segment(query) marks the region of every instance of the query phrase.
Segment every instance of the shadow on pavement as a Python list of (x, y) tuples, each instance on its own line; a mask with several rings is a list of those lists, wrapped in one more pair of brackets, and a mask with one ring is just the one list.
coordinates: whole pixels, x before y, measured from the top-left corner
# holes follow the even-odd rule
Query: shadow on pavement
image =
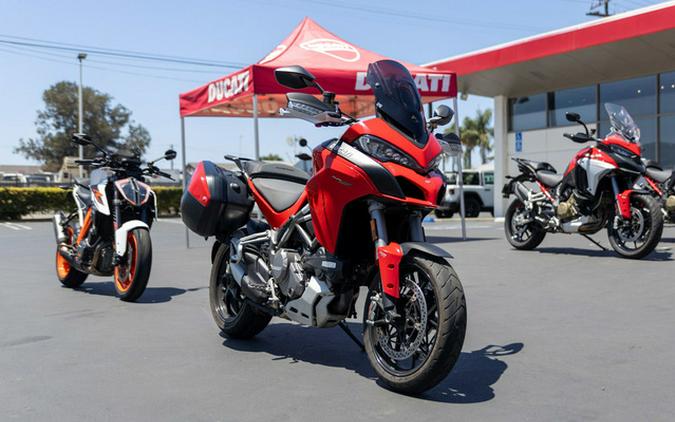
[[(570, 247), (538, 247), (535, 251), (546, 254), (557, 254), (581, 256), (594, 257), (613, 257), (623, 259), (622, 257), (612, 250), (586, 249)], [(668, 251), (660, 251), (658, 245), (656, 250), (641, 260), (648, 261), (672, 261), (672, 254)]]
[[(187, 292), (204, 289), (207, 287), (194, 288), (186, 289), (170, 287), (152, 287), (148, 286), (145, 290), (143, 294), (135, 303), (147, 304), (158, 303), (163, 303), (171, 301), (173, 297), (181, 295)], [(74, 290), (94, 295), (109, 296), (117, 296), (113, 282), (85, 282), (82, 286)]]
[[(221, 334), (224, 338), (223, 345), (230, 349), (245, 352), (261, 352), (273, 355), (272, 360), (287, 360), (289, 364), (301, 362), (325, 366), (346, 368), (374, 381), (377, 377), (366, 356), (339, 328), (327, 329), (306, 327), (290, 323), (275, 323), (270, 325), (260, 334), (252, 340), (241, 340), (228, 338)], [(492, 345), (470, 352), (462, 352), (458, 361), (448, 377), (432, 390), (418, 397), (419, 399), (451, 403), (476, 403), (491, 400), (495, 395), (492, 387), (500, 378), (508, 366), (500, 357), (518, 353), (523, 347), (523, 343), (514, 343), (504, 346)], [(349, 328), (360, 338), (361, 323), (349, 322)]]

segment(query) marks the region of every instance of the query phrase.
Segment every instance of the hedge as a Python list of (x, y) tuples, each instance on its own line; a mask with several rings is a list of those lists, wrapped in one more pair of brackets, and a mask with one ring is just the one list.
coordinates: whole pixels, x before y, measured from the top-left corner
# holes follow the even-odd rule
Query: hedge
[[(15, 220), (30, 214), (54, 212), (60, 210), (68, 211), (74, 210), (75, 206), (71, 191), (52, 187), (1, 187), (0, 192), (0, 219), (8, 219)], [(182, 189), (178, 187), (158, 187), (152, 187), (157, 196), (159, 211), (160, 215), (174, 215), (178, 213)]]

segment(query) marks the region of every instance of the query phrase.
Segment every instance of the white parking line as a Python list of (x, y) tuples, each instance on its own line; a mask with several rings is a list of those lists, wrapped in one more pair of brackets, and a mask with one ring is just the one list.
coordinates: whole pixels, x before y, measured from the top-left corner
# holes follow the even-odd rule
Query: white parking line
[(24, 225), (15, 223), (3, 222), (5, 223), (0, 223), (3, 226), (12, 230), (18, 231), (21, 230), (31, 230), (33, 229), (29, 226)]
[[(462, 227), (459, 225), (424, 225), (425, 230), (433, 231), (450, 230), (456, 230)], [(495, 226), (479, 225), (467, 225), (466, 228), (467, 230), (478, 229), (490, 229)]]

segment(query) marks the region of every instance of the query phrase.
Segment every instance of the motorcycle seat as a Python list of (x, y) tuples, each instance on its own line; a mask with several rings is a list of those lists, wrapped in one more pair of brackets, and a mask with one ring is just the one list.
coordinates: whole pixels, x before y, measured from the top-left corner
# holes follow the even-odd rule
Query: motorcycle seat
[(562, 182), (564, 176), (560, 174), (544, 170), (537, 170), (536, 175), (537, 179), (545, 186), (551, 188), (556, 186)]
[(252, 178), (252, 183), (256, 189), (264, 198), (275, 211), (279, 212), (287, 209), (297, 202), (305, 188), (305, 183), (297, 183), (293, 181), (275, 178), (263, 177)]
[(309, 179), (309, 175), (300, 169), (290, 165), (282, 163), (273, 163), (251, 160), (249, 161), (243, 161), (242, 165), (245, 171), (251, 179), (255, 179), (260, 178), (282, 180), (293, 182), (299, 184), (305, 185)]
[(667, 181), (673, 174), (673, 172), (665, 170), (660, 170), (653, 168), (648, 167), (645, 174), (658, 183), (663, 183)]

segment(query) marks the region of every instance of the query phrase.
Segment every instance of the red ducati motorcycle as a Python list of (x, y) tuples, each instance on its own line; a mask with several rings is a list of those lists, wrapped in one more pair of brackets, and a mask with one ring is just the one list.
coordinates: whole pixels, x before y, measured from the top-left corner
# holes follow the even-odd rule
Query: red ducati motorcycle
[[(611, 246), (620, 255), (627, 258), (639, 259), (651, 253), (661, 239), (663, 227), (663, 217), (660, 206), (647, 190), (640, 189), (635, 185), (645, 172), (645, 167), (641, 159), (640, 130), (624, 107), (608, 102), (605, 106), (611, 123), (611, 132), (603, 139), (595, 138), (577, 113), (567, 113), (567, 120), (583, 125), (585, 132), (563, 135), (576, 143), (596, 142), (594, 146), (585, 148), (578, 152), (568, 166), (564, 174), (558, 174), (550, 164), (514, 158), (521, 173), (504, 186), (503, 194), (506, 199), (512, 194), (517, 197), (507, 209), (505, 217), (506, 238), (516, 249), (527, 250), (537, 247), (543, 240), (547, 232), (578, 233), (597, 243), (588, 236), (606, 227)], [(533, 182), (539, 189), (529, 188), (524, 182)]]
[[(322, 92), (323, 99), (304, 93), (289, 93), (287, 107), (280, 112), (322, 126), (350, 126), (341, 138), (328, 140), (313, 150), (313, 176), (289, 165), (226, 157), (236, 163), (240, 172), (227, 172), (208, 162), (199, 163), (180, 206), (185, 224), (199, 235), (217, 237), (212, 253), (213, 263), (210, 284), (210, 305), (215, 322), (225, 335), (236, 338), (251, 338), (263, 330), (274, 315), (313, 327), (340, 327), (363, 348), (381, 381), (395, 391), (412, 394), (428, 390), (447, 376), (460, 354), (466, 330), (466, 305), (462, 286), (445, 250), (426, 242), (421, 219), (435, 208), (444, 191), (444, 178), (437, 168), (443, 149), (458, 145), (456, 137), (441, 139), (431, 133), (436, 127), (451, 122), (453, 111), (442, 105), (428, 123), (424, 117), (420, 95), (408, 70), (397, 62), (386, 60), (370, 64), (366, 77), (375, 94), (377, 117), (361, 122), (341, 112), (334, 94), (324, 91), (309, 72), (298, 65), (275, 70), (278, 83), (293, 89), (315, 88)], [(363, 313), (363, 345), (343, 321), (357, 315), (355, 304), (362, 285), (368, 292)], [(249, 214), (255, 201), (265, 220), (251, 220)]]

